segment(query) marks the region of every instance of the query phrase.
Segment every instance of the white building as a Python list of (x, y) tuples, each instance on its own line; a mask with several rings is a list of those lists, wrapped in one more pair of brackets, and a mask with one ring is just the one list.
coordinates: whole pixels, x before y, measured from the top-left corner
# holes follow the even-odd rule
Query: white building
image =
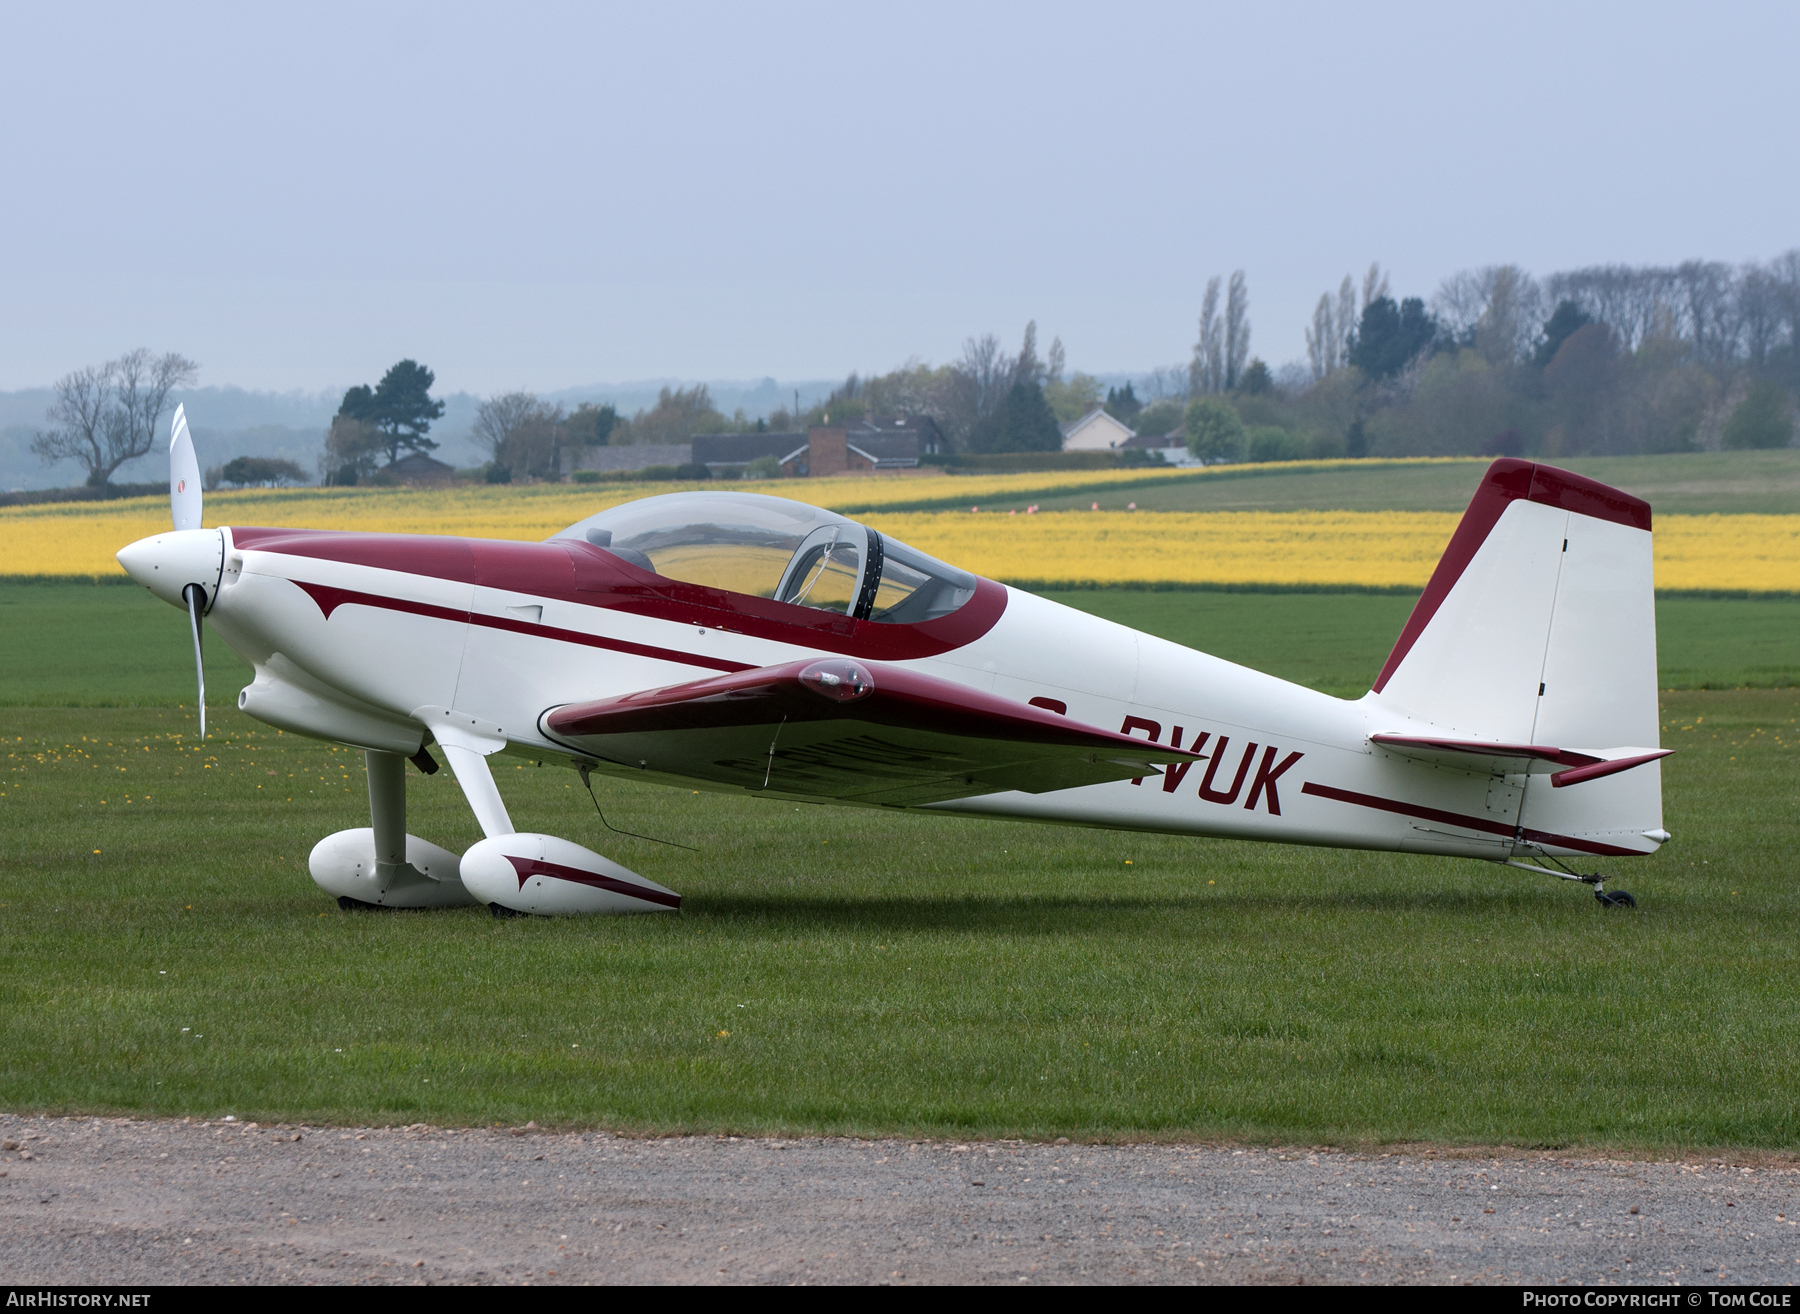
[(1080, 419), (1062, 428), (1062, 450), (1067, 451), (1107, 451), (1116, 449), (1135, 436), (1135, 431), (1102, 409), (1096, 408)]
[(1166, 435), (1145, 434), (1136, 436), (1121, 445), (1120, 450), (1133, 449), (1159, 455), (1164, 462), (1173, 466), (1196, 466), (1204, 464), (1192, 456), (1185, 444), (1185, 436), (1180, 430)]

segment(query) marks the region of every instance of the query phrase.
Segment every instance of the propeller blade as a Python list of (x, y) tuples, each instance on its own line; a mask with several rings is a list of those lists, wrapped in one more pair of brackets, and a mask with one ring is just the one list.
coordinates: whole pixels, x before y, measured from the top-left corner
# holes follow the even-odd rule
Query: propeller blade
[[(200, 737), (204, 739), (206, 734), (204, 670), (202, 652), (202, 629), (201, 618), (206, 599), (205, 590), (201, 585), (189, 583), (184, 589), (182, 596), (188, 607), (195, 653), (197, 678)], [(198, 502), (198, 490), (194, 499)]]
[(202, 493), (200, 470), (182, 405), (178, 405), (173, 417), (169, 452), (170, 490), (174, 529), (179, 530), (201, 529)]

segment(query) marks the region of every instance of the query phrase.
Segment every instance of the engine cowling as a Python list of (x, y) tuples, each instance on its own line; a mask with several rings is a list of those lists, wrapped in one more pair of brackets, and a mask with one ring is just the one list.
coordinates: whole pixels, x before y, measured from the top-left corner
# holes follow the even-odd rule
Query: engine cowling
[(460, 871), (463, 885), (479, 902), (537, 915), (606, 914), (679, 911), (680, 896), (589, 849), (558, 837), (533, 833), (516, 833), (486, 839), (470, 848), (462, 857)]
[(366, 904), (396, 908), (435, 908), (468, 905), (475, 902), (460, 879), (458, 855), (410, 834), (406, 835), (405, 866), (377, 862), (373, 828), (363, 827), (336, 832), (319, 841), (309, 856), (309, 870), (316, 883), (327, 893)]

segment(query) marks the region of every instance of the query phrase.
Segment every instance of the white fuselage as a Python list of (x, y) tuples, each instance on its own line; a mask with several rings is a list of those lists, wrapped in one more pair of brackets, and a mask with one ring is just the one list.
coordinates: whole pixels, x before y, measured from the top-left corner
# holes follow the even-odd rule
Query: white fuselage
[[(1192, 749), (1204, 758), (1146, 778), (1036, 794), (1007, 792), (930, 805), (935, 810), (1124, 829), (1497, 859), (1526, 854), (1650, 852), (1656, 844), (1635, 835), (1572, 839), (1528, 830), (1527, 777), (1455, 770), (1385, 752), (1370, 735), (1424, 729), (1371, 694), (1353, 702), (1335, 698), (1013, 589), (993, 627), (963, 646), (896, 664), (1020, 702), (1052, 703), (1074, 721)], [(416, 753), (431, 715), (448, 709), (504, 737), (509, 753), (572, 764), (592, 761), (544, 732), (539, 722), (553, 707), (693, 681), (725, 670), (774, 665), (825, 652), (798, 629), (792, 639), (761, 636), (581, 599), (493, 586), (419, 570), (239, 545), (226, 529), (221, 544), (222, 563), (207, 622), (257, 673), (238, 701), (246, 712), (284, 728), (390, 753)], [(627, 766), (601, 762), (594, 769), (631, 773)]]

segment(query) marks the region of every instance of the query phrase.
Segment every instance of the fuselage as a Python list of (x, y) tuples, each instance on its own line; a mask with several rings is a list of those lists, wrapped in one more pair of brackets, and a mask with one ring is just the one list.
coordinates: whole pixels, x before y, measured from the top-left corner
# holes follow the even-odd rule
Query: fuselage
[(1341, 700), (987, 580), (957, 613), (917, 625), (882, 625), (721, 589), (699, 588), (627, 569), (581, 544), (236, 527), (218, 533), (218, 584), (209, 590), (208, 624), (256, 673), (238, 706), (275, 726), (382, 751), (416, 753), (432, 716), (449, 710), (504, 737), (510, 754), (656, 779), (628, 764), (595, 761), (545, 730), (544, 716), (557, 707), (825, 654), (909, 667), (955, 683), (1199, 754), (1148, 777), (1037, 794), (1004, 792), (927, 805), (931, 810), (1113, 828), (1503, 860), (1516, 854), (1636, 854), (1655, 850), (1652, 840), (1546, 835), (1523, 824), (1527, 778), (1454, 770), (1385, 752), (1370, 735), (1427, 729), (1376, 696)]

